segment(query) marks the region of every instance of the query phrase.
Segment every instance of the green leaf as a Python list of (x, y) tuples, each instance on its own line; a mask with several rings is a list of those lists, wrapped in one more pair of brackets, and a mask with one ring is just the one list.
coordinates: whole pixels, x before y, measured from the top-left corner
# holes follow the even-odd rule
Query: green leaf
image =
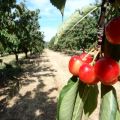
[(71, 119), (74, 106), (75, 98), (76, 98), (76, 94), (78, 89), (79, 81), (77, 78), (78, 77), (72, 77), (69, 81), (67, 85), (63, 88), (60, 94), (57, 106), (57, 120), (69, 120)]
[(81, 82), (76, 78), (78, 77), (72, 77), (69, 81), (67, 85), (63, 88), (60, 94), (57, 106), (57, 120), (81, 120), (83, 111), (83, 108), (88, 95), (89, 91), (91, 87), (90, 87), (87, 85)]
[(97, 101), (99, 90), (98, 91), (98, 86), (96, 85), (92, 86), (90, 86), (91, 88), (88, 95), (87, 99), (85, 103), (84, 108), (85, 119), (89, 117), (96, 108), (97, 106)]
[(115, 88), (114, 90), (113, 86), (108, 86), (102, 85), (101, 88), (101, 93), (102, 99), (100, 111), (100, 120), (115, 120), (116, 118), (118, 106), (116, 94)]
[(120, 120), (120, 111), (118, 110), (117, 109), (116, 120)]
[(58, 9), (59, 9), (63, 17), (64, 11), (66, 0), (50, 0), (51, 3)]
[(73, 113), (72, 120), (81, 120), (82, 118), (83, 112), (83, 108), (85, 104), (88, 94), (90, 90), (90, 87), (85, 84), (81, 82), (80, 82), (77, 95), (75, 103), (75, 105)]

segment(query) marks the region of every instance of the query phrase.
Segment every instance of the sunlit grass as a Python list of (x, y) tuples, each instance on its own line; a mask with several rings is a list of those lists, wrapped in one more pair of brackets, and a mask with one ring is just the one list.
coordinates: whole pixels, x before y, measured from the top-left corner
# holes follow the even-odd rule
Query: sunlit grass
[[(7, 55), (9, 56), (0, 57), (0, 59), (3, 59), (3, 62), (7, 63), (11, 63), (9, 62), (15, 61), (15, 55)], [(18, 56), (19, 60), (20, 59), (25, 57), (25, 54), (24, 53), (20, 53)]]

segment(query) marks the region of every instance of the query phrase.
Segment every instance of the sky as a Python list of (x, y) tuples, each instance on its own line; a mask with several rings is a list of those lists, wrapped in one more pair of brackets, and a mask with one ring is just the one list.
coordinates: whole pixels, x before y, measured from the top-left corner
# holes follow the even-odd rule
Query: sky
[[(64, 18), (62, 22), (62, 16), (59, 10), (50, 3), (50, 0), (24, 0), (26, 1), (25, 3), (28, 8), (29, 9), (31, 10), (40, 9), (40, 17), (39, 21), (40, 25), (40, 31), (42, 31), (43, 32), (45, 37), (44, 36), (44, 40), (48, 42), (56, 33), (59, 27), (65, 19), (66, 20), (76, 9), (80, 9), (85, 6), (95, 2), (95, 0), (67, 0), (65, 7), (64, 14)], [(21, 1), (23, 0), (19, 0), (19, 2)]]

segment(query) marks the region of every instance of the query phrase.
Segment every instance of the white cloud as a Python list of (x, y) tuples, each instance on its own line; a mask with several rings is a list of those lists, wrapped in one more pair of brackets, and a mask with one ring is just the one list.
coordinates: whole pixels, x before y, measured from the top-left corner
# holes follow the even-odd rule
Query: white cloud
[(40, 9), (40, 14), (46, 16), (51, 16), (51, 13), (53, 13), (55, 8), (54, 7), (53, 5), (52, 7), (52, 3), (51, 5), (50, 0), (27, 0), (27, 4), (31, 6), (29, 6), (30, 9), (34, 8), (35, 9)]
[(31, 0), (26, 0), (27, 3), (31, 4), (36, 7), (43, 7), (48, 4), (48, 0), (33, 0), (35, 1)]
[(46, 41), (50, 41), (52, 37), (56, 34), (57, 29), (52, 27), (45, 27), (41, 28), (41, 30), (42, 32), (43, 30), (45, 38), (44, 40)]

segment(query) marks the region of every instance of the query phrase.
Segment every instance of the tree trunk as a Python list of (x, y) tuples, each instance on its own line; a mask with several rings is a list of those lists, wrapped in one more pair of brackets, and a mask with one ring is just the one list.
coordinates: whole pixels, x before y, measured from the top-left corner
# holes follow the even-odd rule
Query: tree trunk
[(18, 60), (18, 55), (19, 54), (15, 53), (16, 62), (18, 62), (19, 58)]
[(25, 58), (28, 58), (28, 53), (27, 55), (28, 52), (26, 50), (25, 54)]

